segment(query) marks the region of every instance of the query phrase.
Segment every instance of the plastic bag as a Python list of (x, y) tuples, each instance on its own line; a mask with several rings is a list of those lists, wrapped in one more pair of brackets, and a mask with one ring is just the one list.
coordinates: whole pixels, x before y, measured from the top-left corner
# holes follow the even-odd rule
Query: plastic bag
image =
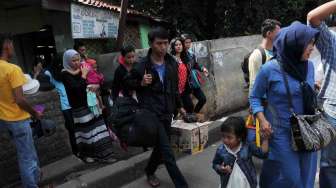
[(229, 178), (228, 184), (227, 184), (226, 188), (251, 188), (251, 187), (249, 183), (247, 178), (244, 173), (239, 166), (237, 162), (235, 162), (235, 163), (232, 170), (231, 174)]

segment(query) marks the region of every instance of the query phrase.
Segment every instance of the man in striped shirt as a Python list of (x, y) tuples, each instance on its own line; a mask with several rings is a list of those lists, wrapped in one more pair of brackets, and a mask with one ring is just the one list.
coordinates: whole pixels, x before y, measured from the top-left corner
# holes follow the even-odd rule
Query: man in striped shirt
[[(336, 13), (336, 1), (331, 1), (313, 10), (308, 14), (307, 19), (309, 24), (319, 30), (320, 34), (316, 44), (317, 48), (321, 54), (324, 72), (324, 78), (319, 95), (319, 99), (322, 103), (323, 107), (325, 111), (325, 116), (329, 121), (332, 125), (336, 126), (336, 33), (330, 30), (324, 21), (324, 20), (328, 18), (331, 14)], [(320, 187), (336, 188), (336, 141), (334, 141), (325, 148), (322, 151), (320, 169)]]

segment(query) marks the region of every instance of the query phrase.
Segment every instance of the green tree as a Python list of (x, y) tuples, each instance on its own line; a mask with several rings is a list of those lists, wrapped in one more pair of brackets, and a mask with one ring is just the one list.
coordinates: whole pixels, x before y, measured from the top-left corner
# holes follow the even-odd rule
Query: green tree
[[(260, 33), (260, 26), (263, 20), (267, 18), (271, 18), (279, 20), (284, 26), (289, 24), (295, 20), (306, 22), (306, 14), (312, 9), (329, 0), (129, 0), (130, 8), (133, 8), (148, 15), (158, 17), (168, 22), (167, 26), (172, 32), (174, 36), (183, 33), (189, 33), (194, 35), (199, 40), (211, 39)], [(120, 0), (111, 0), (112, 2), (120, 4)]]

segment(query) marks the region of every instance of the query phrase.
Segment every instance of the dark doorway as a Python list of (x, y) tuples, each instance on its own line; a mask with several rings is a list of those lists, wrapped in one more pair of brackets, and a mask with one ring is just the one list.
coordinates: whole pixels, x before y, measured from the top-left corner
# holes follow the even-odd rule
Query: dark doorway
[(56, 54), (56, 49), (54, 37), (52, 29), (50, 26), (45, 26), (40, 29), (40, 31), (22, 34), (14, 35), (14, 45), (18, 64), (21, 66), (26, 73), (31, 72), (33, 68), (33, 66), (40, 62), (43, 64), (43, 67), (47, 67), (50, 65), (53, 58)]

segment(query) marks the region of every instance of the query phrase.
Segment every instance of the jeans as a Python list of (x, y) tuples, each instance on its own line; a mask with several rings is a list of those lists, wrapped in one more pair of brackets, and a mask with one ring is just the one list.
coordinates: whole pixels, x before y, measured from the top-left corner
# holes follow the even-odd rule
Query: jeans
[[(322, 149), (321, 156), (320, 166), (319, 183), (321, 188), (327, 187), (330, 188), (336, 188), (336, 140), (333, 140), (326, 148)], [(336, 126), (336, 118), (334, 118), (325, 113), (324, 115), (327, 120), (333, 125)]]
[(14, 142), (16, 146), (17, 153), (22, 185), (25, 188), (37, 188), (40, 175), (39, 163), (32, 136), (32, 131), (30, 125), (30, 120), (26, 120), (13, 122), (4, 121), (0, 120), (0, 131), (7, 129), (10, 133), (11, 137)]
[(63, 110), (62, 112), (64, 117), (65, 123), (65, 128), (67, 129), (69, 137), (70, 143), (72, 150), (73, 154), (77, 155), (78, 153), (77, 142), (76, 144), (75, 130), (73, 118), (71, 109), (67, 109), (69, 110)]
[(181, 172), (177, 166), (175, 158), (169, 142), (169, 137), (167, 133), (169, 133), (170, 132), (171, 120), (164, 120), (166, 121), (161, 120), (161, 124), (159, 125), (158, 126), (158, 137), (157, 144), (154, 148), (152, 153), (148, 164), (145, 170), (147, 175), (154, 175), (158, 167), (162, 162), (164, 163), (169, 174), (176, 188), (185, 188), (189, 187), (184, 177)]
[[(189, 89), (191, 88), (186, 88), (186, 89), (181, 95), (182, 100), (183, 104), (184, 107), (187, 113), (191, 113), (196, 112), (194, 113), (199, 113), (203, 107), (206, 103), (206, 97), (201, 88), (197, 88)], [(190, 95), (191, 94), (193, 94), (196, 98), (198, 101), (195, 107), (194, 106), (192, 99)]]

